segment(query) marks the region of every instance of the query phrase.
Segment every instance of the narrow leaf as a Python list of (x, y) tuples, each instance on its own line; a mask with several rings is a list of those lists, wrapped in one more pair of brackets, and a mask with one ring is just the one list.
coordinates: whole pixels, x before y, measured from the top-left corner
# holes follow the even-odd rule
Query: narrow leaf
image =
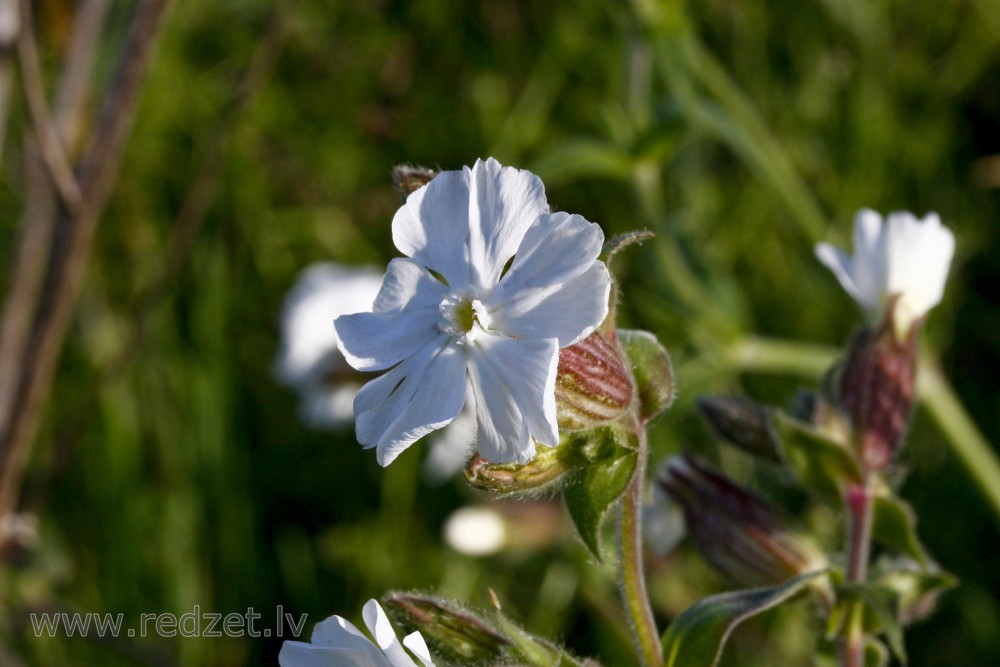
[(789, 600), (807, 588), (814, 581), (828, 573), (824, 570), (802, 575), (776, 587), (731, 592), (705, 598), (683, 612), (676, 618), (663, 636), (664, 659), (665, 667), (714, 667), (720, 659), (726, 642), (736, 626), (746, 619), (775, 607)]
[(874, 512), (872, 528), (872, 537), (884, 546), (910, 557), (922, 566), (926, 567), (930, 566), (930, 559), (917, 537), (915, 514), (906, 502), (899, 498), (884, 496), (877, 496), (874, 501)]
[(821, 497), (838, 503), (843, 501), (843, 491), (847, 484), (860, 482), (860, 474), (858, 465), (852, 453), (842, 446), (806, 424), (792, 418), (780, 411), (776, 411), (773, 416), (775, 431), (779, 437), (784, 457), (789, 466), (807, 487)]

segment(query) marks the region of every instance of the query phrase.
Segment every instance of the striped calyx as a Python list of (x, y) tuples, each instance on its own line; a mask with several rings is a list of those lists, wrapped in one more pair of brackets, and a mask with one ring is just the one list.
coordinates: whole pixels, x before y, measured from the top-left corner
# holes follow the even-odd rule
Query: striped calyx
[(614, 330), (601, 328), (581, 341), (560, 351), (556, 384), (557, 416), (560, 430), (572, 431), (589, 429), (617, 418), (629, 408), (633, 401), (634, 389), (632, 377), (621, 352)]

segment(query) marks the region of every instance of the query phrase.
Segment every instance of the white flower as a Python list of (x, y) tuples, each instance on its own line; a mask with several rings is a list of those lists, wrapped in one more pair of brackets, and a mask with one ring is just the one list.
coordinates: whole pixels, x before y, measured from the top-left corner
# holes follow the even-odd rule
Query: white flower
[(834, 273), (844, 288), (867, 313), (874, 322), (880, 321), (890, 300), (895, 299), (894, 319), (897, 335), (906, 336), (914, 322), (922, 317), (941, 300), (955, 244), (953, 233), (942, 225), (937, 213), (929, 213), (920, 221), (910, 212), (895, 212), (888, 215), (884, 224), (881, 215), (869, 209), (862, 209), (855, 217), (853, 258), (827, 242), (816, 245), (816, 256)]
[(362, 382), (335, 378), (349, 369), (337, 347), (337, 337), (332, 320), (343, 314), (370, 311), (381, 284), (382, 274), (375, 268), (342, 266), (332, 263), (319, 263), (305, 268), (285, 299), (281, 319), (281, 345), (274, 369), (277, 380), (300, 393), (302, 420), (310, 425), (319, 428), (339, 429), (353, 421), (353, 400)]
[(462, 171), (444, 171), (409, 197), (392, 222), (394, 243), (407, 257), (391, 261), (372, 313), (342, 316), (335, 323), (345, 359), (358, 370), (392, 369), (363, 387), (354, 403), (358, 441), (367, 447), (377, 447), (378, 462), (386, 466), (417, 439), (453, 421), (463, 408), (467, 376), (475, 396), (477, 419), (477, 449), (488, 460), (528, 462), (534, 455), (535, 441), (552, 446), (559, 444), (554, 391), (558, 350), (591, 333), (607, 315), (610, 277), (604, 264), (597, 260), (604, 240), (600, 228), (577, 215), (550, 213), (541, 181), (528, 171), (504, 168), (492, 158)]
[(403, 647), (411, 651), (424, 667), (434, 667), (428, 648), (418, 631), (404, 637), (401, 645), (388, 618), (376, 600), (372, 599), (364, 606), (362, 613), (365, 624), (375, 640), (375, 644), (345, 618), (334, 616), (316, 624), (310, 642), (285, 641), (279, 655), (280, 667), (419, 667)]

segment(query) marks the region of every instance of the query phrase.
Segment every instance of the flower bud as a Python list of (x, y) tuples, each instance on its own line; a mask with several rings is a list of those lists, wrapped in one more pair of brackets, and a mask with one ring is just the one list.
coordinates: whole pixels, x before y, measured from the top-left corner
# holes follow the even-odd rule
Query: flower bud
[(492, 664), (503, 656), (505, 647), (510, 646), (510, 640), (478, 615), (457, 605), (426, 595), (399, 593), (390, 593), (384, 597), (383, 601), (398, 624), (408, 631), (418, 631), (435, 653), (459, 664), (482, 663)]
[(513, 495), (532, 496), (547, 490), (561, 481), (570, 468), (561, 457), (560, 448), (540, 448), (533, 459), (526, 464), (510, 463), (492, 463), (478, 454), (473, 455), (466, 465), (465, 476), (471, 486), (499, 495)]
[(559, 356), (556, 384), (557, 419), (561, 430), (585, 430), (613, 420), (622, 414), (632, 403), (634, 391), (631, 375), (622, 357), (614, 330), (601, 328), (581, 341), (560, 351)]
[(408, 165), (397, 165), (393, 170), (392, 175), (393, 185), (404, 202), (411, 193), (430, 182), (437, 173), (432, 170), (424, 167)]
[(890, 463), (904, 436), (912, 410), (915, 392), (916, 358), (915, 329), (911, 329), (909, 336), (901, 342), (894, 333), (891, 311), (880, 329), (865, 329), (855, 335), (850, 345), (840, 381), (840, 405), (851, 424), (855, 444), (862, 463), (870, 470), (882, 470)]
[(788, 518), (770, 503), (748, 490), (738, 486), (686, 453), (668, 461), (660, 471), (656, 482), (681, 504), (684, 512), (688, 533), (701, 553), (717, 569), (741, 584), (753, 586), (777, 584), (799, 575), (826, 567), (826, 560), (809, 537), (790, 528)]
[(727, 442), (756, 456), (775, 462), (781, 462), (780, 450), (772, 429), (768, 413), (765, 409), (749, 400), (737, 397), (702, 397), (697, 400), (698, 410), (718, 437)]

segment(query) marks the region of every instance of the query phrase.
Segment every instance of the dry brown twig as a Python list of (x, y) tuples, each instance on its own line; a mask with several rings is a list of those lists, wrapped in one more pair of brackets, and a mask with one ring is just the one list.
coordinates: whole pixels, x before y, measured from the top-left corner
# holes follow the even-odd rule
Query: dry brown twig
[(147, 70), (157, 32), (169, 0), (139, 0), (122, 50), (118, 69), (109, 89), (90, 141), (77, 170), (77, 181), (81, 194), (81, 206), (77, 212), (62, 207), (57, 214), (48, 266), (29, 338), (30, 344), (25, 347), (12, 401), (5, 413), (0, 406), (0, 474), (0, 517), (16, 509), (24, 470), (69, 325), (74, 304), (78, 296), (97, 224), (112, 190), (127, 137), (131, 128), (142, 81)]

